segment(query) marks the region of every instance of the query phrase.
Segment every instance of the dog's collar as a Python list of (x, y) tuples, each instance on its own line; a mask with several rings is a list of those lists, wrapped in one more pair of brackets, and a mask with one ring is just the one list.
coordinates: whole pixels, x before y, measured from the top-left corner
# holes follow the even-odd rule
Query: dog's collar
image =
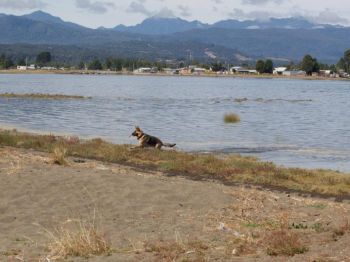
[(137, 139), (141, 139), (143, 136), (147, 136), (148, 135), (144, 133), (139, 137), (137, 137)]
[(144, 133), (143, 132), (142, 136), (138, 137), (138, 140), (145, 136), (147, 136), (146, 144), (147, 143), (148, 143), (151, 137), (151, 136), (148, 135)]

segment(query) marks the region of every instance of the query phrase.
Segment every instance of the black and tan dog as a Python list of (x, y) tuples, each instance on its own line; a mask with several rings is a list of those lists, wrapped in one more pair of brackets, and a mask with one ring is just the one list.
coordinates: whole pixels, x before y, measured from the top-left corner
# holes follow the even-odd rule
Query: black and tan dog
[(135, 128), (135, 130), (132, 134), (133, 136), (137, 136), (137, 138), (139, 141), (139, 145), (137, 146), (131, 147), (131, 149), (137, 148), (148, 147), (154, 147), (158, 149), (160, 149), (162, 146), (173, 147), (177, 144), (175, 144), (163, 143), (159, 138), (145, 134), (137, 125)]

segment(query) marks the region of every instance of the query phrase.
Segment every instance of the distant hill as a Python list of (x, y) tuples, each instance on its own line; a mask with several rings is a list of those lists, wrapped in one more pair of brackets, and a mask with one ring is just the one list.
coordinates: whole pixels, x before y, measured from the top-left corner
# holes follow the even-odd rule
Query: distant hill
[[(76, 28), (86, 28), (82, 26), (74, 23), (68, 22), (63, 21), (61, 18), (52, 16), (51, 14), (46, 13), (39, 10), (30, 14), (24, 15), (22, 17), (32, 20), (37, 21), (46, 21), (60, 24), (65, 25), (69, 27)], [(0, 17), (1, 19), (1, 15)]]
[(16, 16), (10, 15), (0, 19), (0, 44), (22, 43), (37, 44), (55, 44), (78, 45), (100, 44), (102, 43), (126, 41), (136, 39), (139, 36), (129, 32), (113, 32), (83, 28), (73, 28), (63, 24), (46, 21), (36, 21)]
[(318, 24), (312, 23), (302, 17), (294, 18), (287, 18), (279, 19), (271, 18), (267, 21), (251, 20), (241, 21), (229, 19), (230, 20), (223, 20), (210, 25), (196, 20), (191, 22), (178, 18), (163, 18), (151, 17), (146, 19), (141, 23), (134, 26), (119, 25), (111, 29), (107, 29), (103, 27), (98, 29), (122, 31), (123, 32), (130, 32), (154, 35), (169, 34), (197, 29), (221, 28), (230, 29), (266, 29), (273, 28), (296, 29), (330, 28), (344, 28), (340, 25)]
[(0, 14), (0, 18), (5, 17), (8, 15), (1, 13)]
[(242, 21), (234, 20), (228, 19), (230, 20), (225, 20), (214, 23), (211, 27), (212, 28), (238, 29), (269, 29), (273, 28), (288, 29), (304, 29), (327, 28), (344, 28), (343, 26), (339, 25), (322, 24), (312, 23), (302, 17), (295, 18), (280, 18), (282, 19), (271, 18), (267, 21), (251, 20)]
[(194, 41), (202, 43), (211, 43), (237, 49), (247, 53), (261, 56), (279, 58), (287, 58), (291, 60), (298, 61), (302, 60), (305, 54), (309, 54), (321, 61), (329, 63), (336, 63), (340, 58), (344, 56), (344, 52), (350, 48), (350, 28), (307, 29), (274, 29), (252, 30), (211, 28), (203, 30), (195, 30), (184, 32), (175, 33), (170, 35), (154, 36), (152, 40), (157, 41), (177, 42)]
[(178, 18), (163, 18), (151, 17), (146, 19), (141, 23), (135, 26), (130, 26), (128, 27), (123, 25), (119, 25), (112, 29), (100, 28), (98, 29), (113, 30), (127, 32), (131, 32), (145, 34), (156, 35), (165, 34), (169, 34), (177, 32), (181, 32), (196, 29), (203, 29), (211, 27), (209, 24), (204, 24), (198, 21), (189, 22), (185, 20)]
[(217, 45), (209, 44), (204, 44), (196, 42), (175, 43), (161, 42), (139, 41), (129, 41), (110, 44), (87, 46), (56, 45), (38, 44), (33, 45), (27, 44), (22, 44), (0, 45), (0, 54), (3, 53), (14, 61), (18, 61), (19, 58), (28, 58), (28, 61), (35, 61), (36, 56), (43, 51), (50, 51), (53, 61), (67, 63), (78, 64), (81, 59), (86, 62), (96, 59), (104, 61), (106, 57), (128, 59), (137, 59), (154, 61), (169, 60), (184, 61), (189, 60), (190, 54), (188, 50), (192, 50), (196, 61), (203, 63), (210, 63), (217, 60), (224, 61), (241, 65), (244, 62), (253, 62), (261, 57), (250, 57), (241, 51)]
[[(198, 29), (170, 34), (160, 35), (141, 34), (132, 32), (123, 32), (112, 30), (96, 30), (85, 28), (74, 28), (60, 23), (49, 21), (35, 21), (20, 17), (10, 15), (0, 18), (0, 44), (26, 43), (33, 44), (78, 45), (82, 46), (93, 45), (98, 45), (103, 49), (103, 45), (116, 44), (122, 42), (137, 40), (143, 42), (168, 42), (162, 46), (162, 45), (146, 50), (134, 48), (132, 52), (146, 52), (158, 54), (157, 48), (167, 49), (163, 47), (172, 43), (194, 42), (206, 44), (212, 44), (230, 49), (238, 50), (245, 53), (249, 57), (272, 57), (278, 59), (287, 59), (296, 61), (300, 61), (308, 53), (320, 61), (330, 63), (336, 63), (350, 47), (350, 28), (301, 29), (284, 29), (280, 28), (266, 29), (232, 29), (216, 28)], [(180, 45), (175, 45), (170, 54), (173, 57), (177, 57), (176, 48), (181, 52)], [(185, 51), (193, 51), (195, 60), (197, 48), (193, 45)], [(213, 55), (217, 57), (230, 57), (226, 55)], [(184, 22), (179, 20), (180, 23)]]

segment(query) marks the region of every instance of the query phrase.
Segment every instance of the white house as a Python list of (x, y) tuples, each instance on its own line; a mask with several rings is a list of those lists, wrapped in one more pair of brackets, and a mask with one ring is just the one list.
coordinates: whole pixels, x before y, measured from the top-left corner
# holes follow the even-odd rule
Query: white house
[(202, 72), (203, 73), (207, 70), (204, 68), (200, 68), (196, 67), (195, 69), (194, 67), (194, 72), (198, 72), (201, 73)]
[(138, 73), (149, 73), (151, 70), (151, 68), (140, 68), (135, 70), (132, 72), (137, 74)]
[(284, 71), (287, 71), (287, 67), (278, 67), (274, 69), (273, 74), (276, 75), (282, 75)]
[(230, 74), (233, 74), (235, 69), (235, 72), (245, 74), (255, 74), (256, 72), (256, 70), (250, 70), (243, 67), (231, 67), (230, 70)]
[(27, 70), (27, 66), (17, 66), (17, 69), (20, 70)]
[(304, 75), (307, 74), (303, 71), (295, 70), (296, 71), (291, 71), (285, 70), (287, 71), (283, 71), (282, 74), (284, 76), (295, 76)]
[(35, 65), (33, 64), (31, 64), (31, 65), (26, 68), (28, 69), (36, 69)]
[(230, 73), (233, 74), (234, 72), (241, 73), (249, 73), (249, 70), (245, 68), (241, 67), (231, 67), (230, 69)]

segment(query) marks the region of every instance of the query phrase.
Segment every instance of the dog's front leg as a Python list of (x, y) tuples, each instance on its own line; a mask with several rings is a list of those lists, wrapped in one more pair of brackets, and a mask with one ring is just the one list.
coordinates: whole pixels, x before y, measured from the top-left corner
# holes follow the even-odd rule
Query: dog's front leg
[(142, 148), (143, 146), (142, 145), (138, 145), (138, 146), (131, 147), (130, 149)]

